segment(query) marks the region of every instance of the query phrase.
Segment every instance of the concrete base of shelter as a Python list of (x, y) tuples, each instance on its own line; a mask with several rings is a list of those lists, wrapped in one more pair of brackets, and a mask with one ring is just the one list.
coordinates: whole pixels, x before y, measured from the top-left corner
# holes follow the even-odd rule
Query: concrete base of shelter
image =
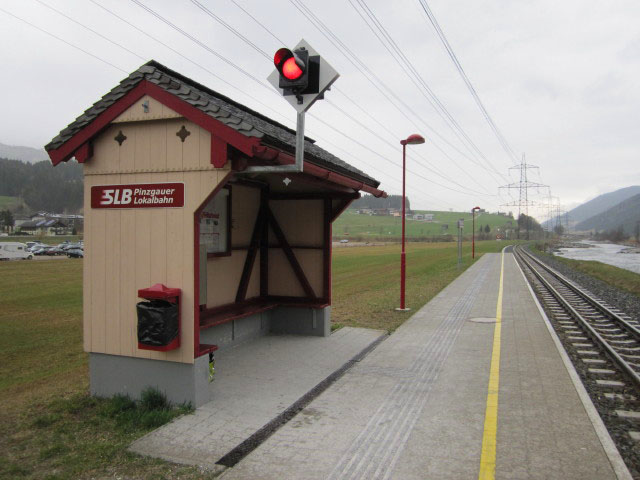
[(117, 394), (127, 395), (134, 399), (139, 399), (142, 393), (146, 388), (153, 387), (166, 394), (168, 400), (174, 404), (189, 403), (194, 406), (201, 405), (209, 401), (211, 397), (208, 380), (208, 356), (196, 358), (193, 364), (182, 363), (94, 353), (89, 353), (90, 382), (90, 394), (100, 397), (110, 397)]
[[(118, 394), (124, 394), (138, 400), (143, 390), (149, 387), (153, 387), (165, 393), (169, 401), (175, 404), (189, 403), (196, 408), (212, 400), (212, 393), (208, 379), (208, 355), (196, 358), (193, 364), (94, 353), (90, 353), (90, 390), (93, 396), (108, 397)], [(232, 347), (270, 334), (287, 335), (302, 335), (326, 337), (330, 335), (330, 307), (319, 309), (305, 308), (280, 307), (273, 310), (260, 313), (219, 325), (202, 331), (200, 337), (201, 343), (219, 345), (218, 353)]]

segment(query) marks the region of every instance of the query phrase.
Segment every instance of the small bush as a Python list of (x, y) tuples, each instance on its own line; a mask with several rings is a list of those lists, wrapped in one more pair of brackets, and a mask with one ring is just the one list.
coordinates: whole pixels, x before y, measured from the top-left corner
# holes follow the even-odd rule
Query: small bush
[(142, 409), (149, 411), (158, 410), (168, 410), (171, 406), (167, 399), (165, 394), (154, 388), (148, 387), (142, 392), (141, 397), (140, 405)]
[(136, 403), (127, 395), (117, 394), (105, 403), (102, 408), (102, 412), (105, 416), (112, 417), (116, 417), (124, 412), (131, 411), (136, 409)]

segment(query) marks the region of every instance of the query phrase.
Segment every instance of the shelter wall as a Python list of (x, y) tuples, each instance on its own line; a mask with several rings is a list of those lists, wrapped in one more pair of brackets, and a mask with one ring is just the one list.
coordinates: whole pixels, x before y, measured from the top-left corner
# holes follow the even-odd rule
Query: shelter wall
[[(260, 206), (260, 189), (239, 185), (233, 185), (231, 196), (231, 256), (210, 257), (207, 261), (207, 308), (210, 308), (235, 302), (237, 292), (256, 220)], [(256, 257), (247, 290), (246, 298), (252, 298), (260, 295), (260, 253)]]
[[(284, 235), (291, 247), (314, 292), (317, 297), (323, 297), (323, 243), (324, 221), (324, 207), (323, 200), (315, 199), (311, 200), (270, 200), (269, 206)], [(272, 230), (269, 229), (269, 267), (268, 278), (270, 295), (281, 296), (306, 296), (287, 259), (281, 248), (277, 247), (278, 243)]]
[[(194, 212), (229, 172), (228, 165), (223, 169), (215, 169), (211, 164), (211, 138), (208, 132), (183, 118), (112, 124), (93, 141), (93, 157), (85, 163), (85, 202), (84, 321), (84, 349), (89, 352), (194, 363)], [(151, 286), (156, 283), (182, 289), (180, 348), (168, 353), (137, 349), (137, 319), (136, 314), (137, 290)], [(183, 182), (185, 187), (185, 202), (182, 208), (91, 209), (91, 186), (156, 182)], [(183, 125), (190, 133), (183, 142), (176, 134)], [(120, 146), (114, 138), (121, 131), (127, 138)]]

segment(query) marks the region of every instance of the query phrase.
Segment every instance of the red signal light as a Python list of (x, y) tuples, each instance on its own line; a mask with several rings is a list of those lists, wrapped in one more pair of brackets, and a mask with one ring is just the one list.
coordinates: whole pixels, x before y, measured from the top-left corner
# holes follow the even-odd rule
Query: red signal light
[(287, 79), (291, 80), (295, 80), (299, 78), (303, 75), (304, 71), (300, 67), (296, 61), (296, 58), (292, 56), (285, 61), (282, 67), (282, 73)]
[(274, 63), (277, 69), (280, 70), (283, 63), (286, 59), (291, 57), (293, 56), (292, 51), (286, 48), (281, 48), (275, 53), (274, 58)]
[(297, 55), (297, 52), (293, 52), (286, 48), (281, 48), (274, 54), (274, 63), (279, 72), (288, 80), (292, 81), (298, 79), (303, 76), (306, 68), (305, 61)]

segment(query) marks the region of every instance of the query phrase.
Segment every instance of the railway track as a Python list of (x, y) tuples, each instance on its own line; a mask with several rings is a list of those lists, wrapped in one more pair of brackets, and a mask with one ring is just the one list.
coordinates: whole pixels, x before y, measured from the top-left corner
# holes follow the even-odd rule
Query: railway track
[(515, 256), (541, 302), (583, 381), (608, 429), (628, 465), (640, 473), (640, 322), (599, 299), (536, 258), (520, 247), (514, 247)]

